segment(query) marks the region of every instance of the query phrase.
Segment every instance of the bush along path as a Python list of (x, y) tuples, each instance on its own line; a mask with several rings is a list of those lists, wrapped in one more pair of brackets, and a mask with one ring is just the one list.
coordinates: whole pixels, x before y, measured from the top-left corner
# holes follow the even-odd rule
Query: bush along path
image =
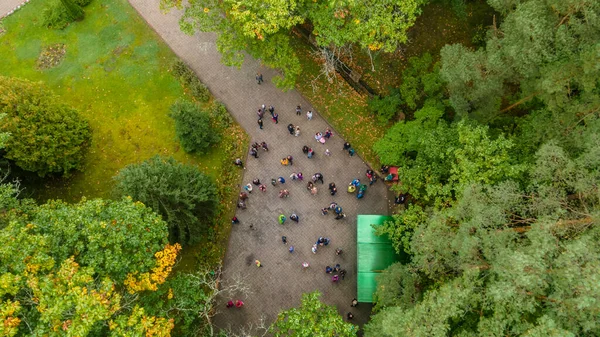
[[(354, 194), (346, 193), (346, 186), (355, 178), (366, 179), (365, 174), (367, 167), (358, 154), (351, 158), (343, 149), (344, 140), (335, 133), (325, 144), (316, 143), (314, 136), (318, 132), (324, 133), (329, 126), (316, 110), (311, 121), (307, 119), (306, 112), (313, 107), (295, 90), (284, 93), (270, 84), (271, 77), (276, 75), (275, 71), (261, 67), (259, 61), (248, 59), (241, 69), (231, 68), (221, 65), (213, 34), (186, 35), (180, 31), (178, 22), (181, 12), (161, 13), (158, 0), (129, 0), (149, 24), (184, 61), (195, 71), (217, 99), (221, 101), (250, 136), (251, 142), (267, 142), (269, 152), (261, 150), (257, 158), (251, 157), (245, 158), (243, 186), (256, 178), (268, 185), (265, 193), (256, 188), (246, 201), (247, 209), (235, 213), (241, 222), (232, 229), (223, 270), (223, 284), (228, 284), (240, 274), (250, 286), (250, 293), (240, 294), (245, 304), (242, 310), (230, 310), (225, 307), (228, 299), (222, 298), (216, 305), (215, 325), (220, 328), (240, 329), (250, 324), (256, 325), (263, 316), (267, 325), (274, 321), (278, 312), (300, 304), (302, 293), (321, 290), (324, 303), (335, 305), (343, 316), (352, 308), (354, 316), (353, 323), (365, 323), (371, 308), (365, 304), (353, 309), (349, 303), (356, 295), (356, 214), (387, 214), (386, 190), (381, 181), (369, 187), (365, 197), (359, 201)], [(344, 220), (335, 220), (333, 215), (323, 216), (320, 210), (333, 201), (341, 205), (347, 216)], [(273, 105), (279, 117), (278, 123), (272, 122), (268, 110), (263, 120), (263, 130), (257, 123), (257, 110), (262, 104)], [(348, 273), (340, 283), (331, 283), (331, 275), (325, 273), (325, 266), (339, 263)], [(306, 183), (315, 172), (323, 173), (325, 184), (317, 183), (317, 195), (312, 195), (306, 188)], [(331, 244), (318, 250), (317, 254), (311, 253), (311, 247), (320, 236), (331, 238)], [(278, 224), (278, 216), (283, 213), (288, 217), (295, 212), (300, 219), (297, 223), (289, 220), (283, 225)], [(335, 182), (340, 191), (333, 198), (326, 189), (329, 182)], [(291, 181), (290, 174), (301, 171), (306, 177), (304, 182)], [(300, 134), (297, 138), (287, 131), (288, 123), (300, 127)], [(314, 148), (315, 156), (310, 159), (301, 151), (304, 145)], [(285, 185), (271, 186), (270, 181), (281, 176), (286, 178)], [(293, 165), (282, 166), (279, 160), (289, 155), (293, 157)], [(279, 190), (286, 188), (290, 194), (288, 198), (278, 198)], [(265, 82), (259, 85), (254, 78), (257, 72), (262, 73)], [(301, 104), (302, 114), (297, 116), (294, 109)], [(336, 255), (334, 251), (338, 247), (343, 249), (344, 254)], [(281, 236), (287, 236), (288, 246), (282, 243)], [(303, 271), (302, 262), (308, 262), (310, 267)], [(260, 260), (262, 267), (256, 268), (255, 260)], [(325, 156), (325, 149), (330, 149), (331, 156)], [(295, 246), (293, 253), (289, 252), (289, 245)], [(232, 164), (231, 169), (241, 169)]]

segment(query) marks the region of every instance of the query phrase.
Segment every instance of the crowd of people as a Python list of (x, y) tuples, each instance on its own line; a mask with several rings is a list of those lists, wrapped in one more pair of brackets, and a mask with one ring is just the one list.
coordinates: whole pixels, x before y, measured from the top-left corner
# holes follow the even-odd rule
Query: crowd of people
[[(267, 178), (278, 193), (278, 198), (286, 198), (290, 196), (290, 189), (283, 187), (287, 184), (296, 184), (304, 182), (304, 174), (300, 172), (292, 172), (289, 176), (289, 181), (286, 181), (287, 175), (283, 175)], [(335, 197), (338, 191), (336, 184), (332, 182), (325, 183), (325, 178), (322, 172), (315, 172), (306, 183), (306, 189), (311, 196), (318, 195), (318, 184), (326, 185), (330, 196)], [(267, 192), (267, 187), (258, 176), (250, 182), (242, 186), (239, 196), (237, 207), (243, 210), (247, 208), (247, 202), (255, 186), (263, 193)], [(332, 283), (337, 284), (345, 279), (347, 271), (341, 267), (340, 263), (334, 263), (325, 268), (325, 274), (329, 276)], [(330, 212), (335, 220), (342, 220), (347, 217), (342, 208), (337, 202), (333, 201), (321, 209), (321, 216), (328, 216)], [(279, 116), (272, 105), (262, 104), (257, 113), (259, 129), (263, 129), (263, 119), (267, 110), (276, 125), (279, 121)], [(314, 255), (332, 245), (331, 238), (324, 236), (319, 236), (310, 249)], [(283, 226), (289, 220), (297, 224), (300, 223), (300, 215), (293, 211), (283, 213), (279, 213), (276, 220), (278, 224)], [(269, 151), (269, 147), (265, 141), (252, 143), (249, 153), (252, 158), (259, 159), (260, 153)], [(329, 127), (322, 132), (315, 132), (314, 139), (318, 144), (325, 145), (333, 136), (333, 132)], [(300, 126), (290, 122), (286, 127), (290, 136), (297, 137), (301, 135)], [(363, 198), (365, 189), (359, 179), (355, 179), (349, 184), (358, 189), (357, 198)], [(302, 152), (309, 160), (317, 156), (315, 151), (310, 145), (302, 145)], [(290, 154), (278, 160), (282, 166), (294, 166), (295, 160)], [(282, 236), (281, 240), (290, 254), (294, 254), (297, 247), (287, 243), (291, 243), (287, 236)], [(351, 157), (355, 155), (355, 151), (347, 141), (341, 149)], [(376, 176), (371, 169), (366, 174), (370, 184), (376, 182)], [(241, 168), (246, 168), (241, 158), (236, 158), (234, 164)], [(333, 250), (337, 259), (343, 252), (342, 248), (338, 247)], [(332, 155), (331, 151), (323, 145), (323, 154), (327, 157)], [(301, 268), (305, 270), (309, 269), (310, 265), (308, 261), (301, 262)], [(313, 112), (309, 110), (305, 113), (308, 121), (312, 120)], [(299, 104), (295, 110), (297, 116), (304, 114)], [(236, 216), (232, 220), (232, 224), (239, 224), (240, 220)], [(255, 266), (260, 267), (264, 266), (259, 260), (255, 260)], [(233, 307), (234, 302), (231, 300), (227, 303), (227, 307)], [(358, 302), (354, 298), (351, 305), (355, 307)], [(347, 318), (352, 319), (354, 314), (348, 313)], [(348, 192), (354, 193), (349, 188)]]

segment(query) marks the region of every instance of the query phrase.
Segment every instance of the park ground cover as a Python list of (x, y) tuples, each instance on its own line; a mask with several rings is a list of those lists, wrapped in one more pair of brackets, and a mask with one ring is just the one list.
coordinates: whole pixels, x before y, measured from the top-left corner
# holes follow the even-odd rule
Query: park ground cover
[[(219, 223), (204, 242), (184, 253), (184, 261), (200, 253), (203, 260), (216, 263), (223, 254), (222, 239), (228, 237), (230, 225), (228, 219), (233, 212), (236, 189), (228, 185), (238, 181), (238, 173), (223, 166), (231, 164), (232, 157), (241, 155), (247, 138), (241, 128), (235, 124), (223, 132), (224, 141), (204, 155), (186, 154), (180, 146), (175, 134), (174, 122), (169, 116), (169, 108), (178, 98), (191, 97), (170, 70), (177, 57), (145, 23), (125, 0), (95, 0), (85, 8), (86, 16), (83, 21), (74, 23), (63, 30), (54, 30), (41, 26), (44, 1), (33, 1), (16, 14), (5, 19), (3, 25), (5, 32), (0, 38), (0, 74), (43, 82), (67, 104), (75, 108), (89, 121), (93, 136), (83, 164), (83, 170), (66, 178), (53, 177), (41, 179), (30, 175), (22, 175), (25, 194), (43, 202), (49, 199), (59, 199), (74, 202), (83, 198), (110, 198), (113, 185), (112, 178), (122, 167), (148, 159), (154, 155), (171, 156), (180, 162), (195, 165), (201, 171), (216, 178), (222, 202)], [(38, 67), (38, 59), (47, 46), (64, 45), (65, 54), (57, 66), (43, 70)]]
[[(373, 63), (376, 71), (372, 71), (370, 58), (365, 51), (354, 48), (352, 59), (344, 59), (350, 66), (363, 75), (362, 79), (379, 94), (385, 95), (390, 88), (398, 87), (401, 82), (401, 73), (407, 67), (409, 58), (429, 53), (437, 60), (441, 48), (446, 44), (461, 43), (467, 46), (473, 45), (473, 36), (481, 30), (477, 28), (491, 25), (494, 12), (484, 1), (467, 2), (463, 15), (459, 16), (449, 5), (434, 3), (427, 5), (409, 32), (410, 42), (395, 53), (373, 53)], [(313, 54), (311, 46), (299, 36), (293, 36), (293, 43), (302, 65), (303, 73), (298, 79), (296, 87), (344, 138), (348, 140), (363, 158), (376, 168), (380, 163), (372, 148), (374, 142), (382, 138), (385, 132), (395, 121), (383, 126), (378, 123), (368, 109), (368, 97), (359, 94), (353, 89), (338, 75), (331, 84), (325, 76), (321, 76), (321, 60)]]

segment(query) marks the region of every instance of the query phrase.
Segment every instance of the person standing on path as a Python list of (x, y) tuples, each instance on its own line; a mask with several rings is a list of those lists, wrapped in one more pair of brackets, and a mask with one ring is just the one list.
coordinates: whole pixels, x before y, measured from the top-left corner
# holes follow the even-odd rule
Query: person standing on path
[(255, 265), (260, 268), (261, 266), (262, 268), (262, 266), (261, 262), (257, 259), (255, 261)]
[(260, 129), (262, 130), (263, 128), (263, 122), (261, 118), (259, 118), (257, 122), (258, 124)]
[(295, 132), (294, 134), (297, 138), (300, 134), (300, 127), (298, 126), (295, 127)]
[(294, 125), (290, 123), (291, 124), (288, 124), (287, 128), (289, 133), (291, 134), (289, 135), (294, 135), (295, 131), (295, 129)]
[(256, 76), (256, 80), (258, 85), (260, 85), (263, 81), (263, 75), (261, 73), (257, 73)]
[(235, 215), (232, 219), (232, 225), (235, 224), (239, 224), (240, 222), (239, 220)]
[(287, 245), (287, 237), (286, 236), (282, 236), (282, 240), (283, 244)]
[(271, 104), (268, 109), (272, 117), (274, 114), (274, 110), (275, 110), (273, 106)]
[(324, 183), (323, 175), (322, 174), (317, 172), (317, 173), (314, 174), (312, 178), (313, 182), (315, 182), (320, 181), (323, 185)]
[(302, 113), (301, 105), (298, 105), (296, 108), (296, 115), (300, 116)]
[(312, 111), (309, 110), (307, 113), (307, 118), (309, 121), (312, 120), (313, 115)]
[(330, 193), (333, 197), (337, 192), (337, 188), (335, 184), (336, 183), (330, 183), (329, 186)]
[(276, 113), (274, 113), (272, 119), (275, 123), (276, 124), (278, 124), (278, 114)]

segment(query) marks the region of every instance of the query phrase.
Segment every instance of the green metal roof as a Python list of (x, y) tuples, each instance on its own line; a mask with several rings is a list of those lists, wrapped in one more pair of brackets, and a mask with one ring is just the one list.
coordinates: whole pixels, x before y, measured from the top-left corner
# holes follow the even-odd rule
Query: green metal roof
[(357, 301), (373, 303), (373, 295), (377, 287), (375, 277), (393, 263), (401, 259), (396, 253), (387, 235), (377, 236), (372, 225), (380, 225), (392, 218), (388, 216), (376, 215), (358, 215), (357, 220), (357, 264), (358, 268), (357, 277)]

